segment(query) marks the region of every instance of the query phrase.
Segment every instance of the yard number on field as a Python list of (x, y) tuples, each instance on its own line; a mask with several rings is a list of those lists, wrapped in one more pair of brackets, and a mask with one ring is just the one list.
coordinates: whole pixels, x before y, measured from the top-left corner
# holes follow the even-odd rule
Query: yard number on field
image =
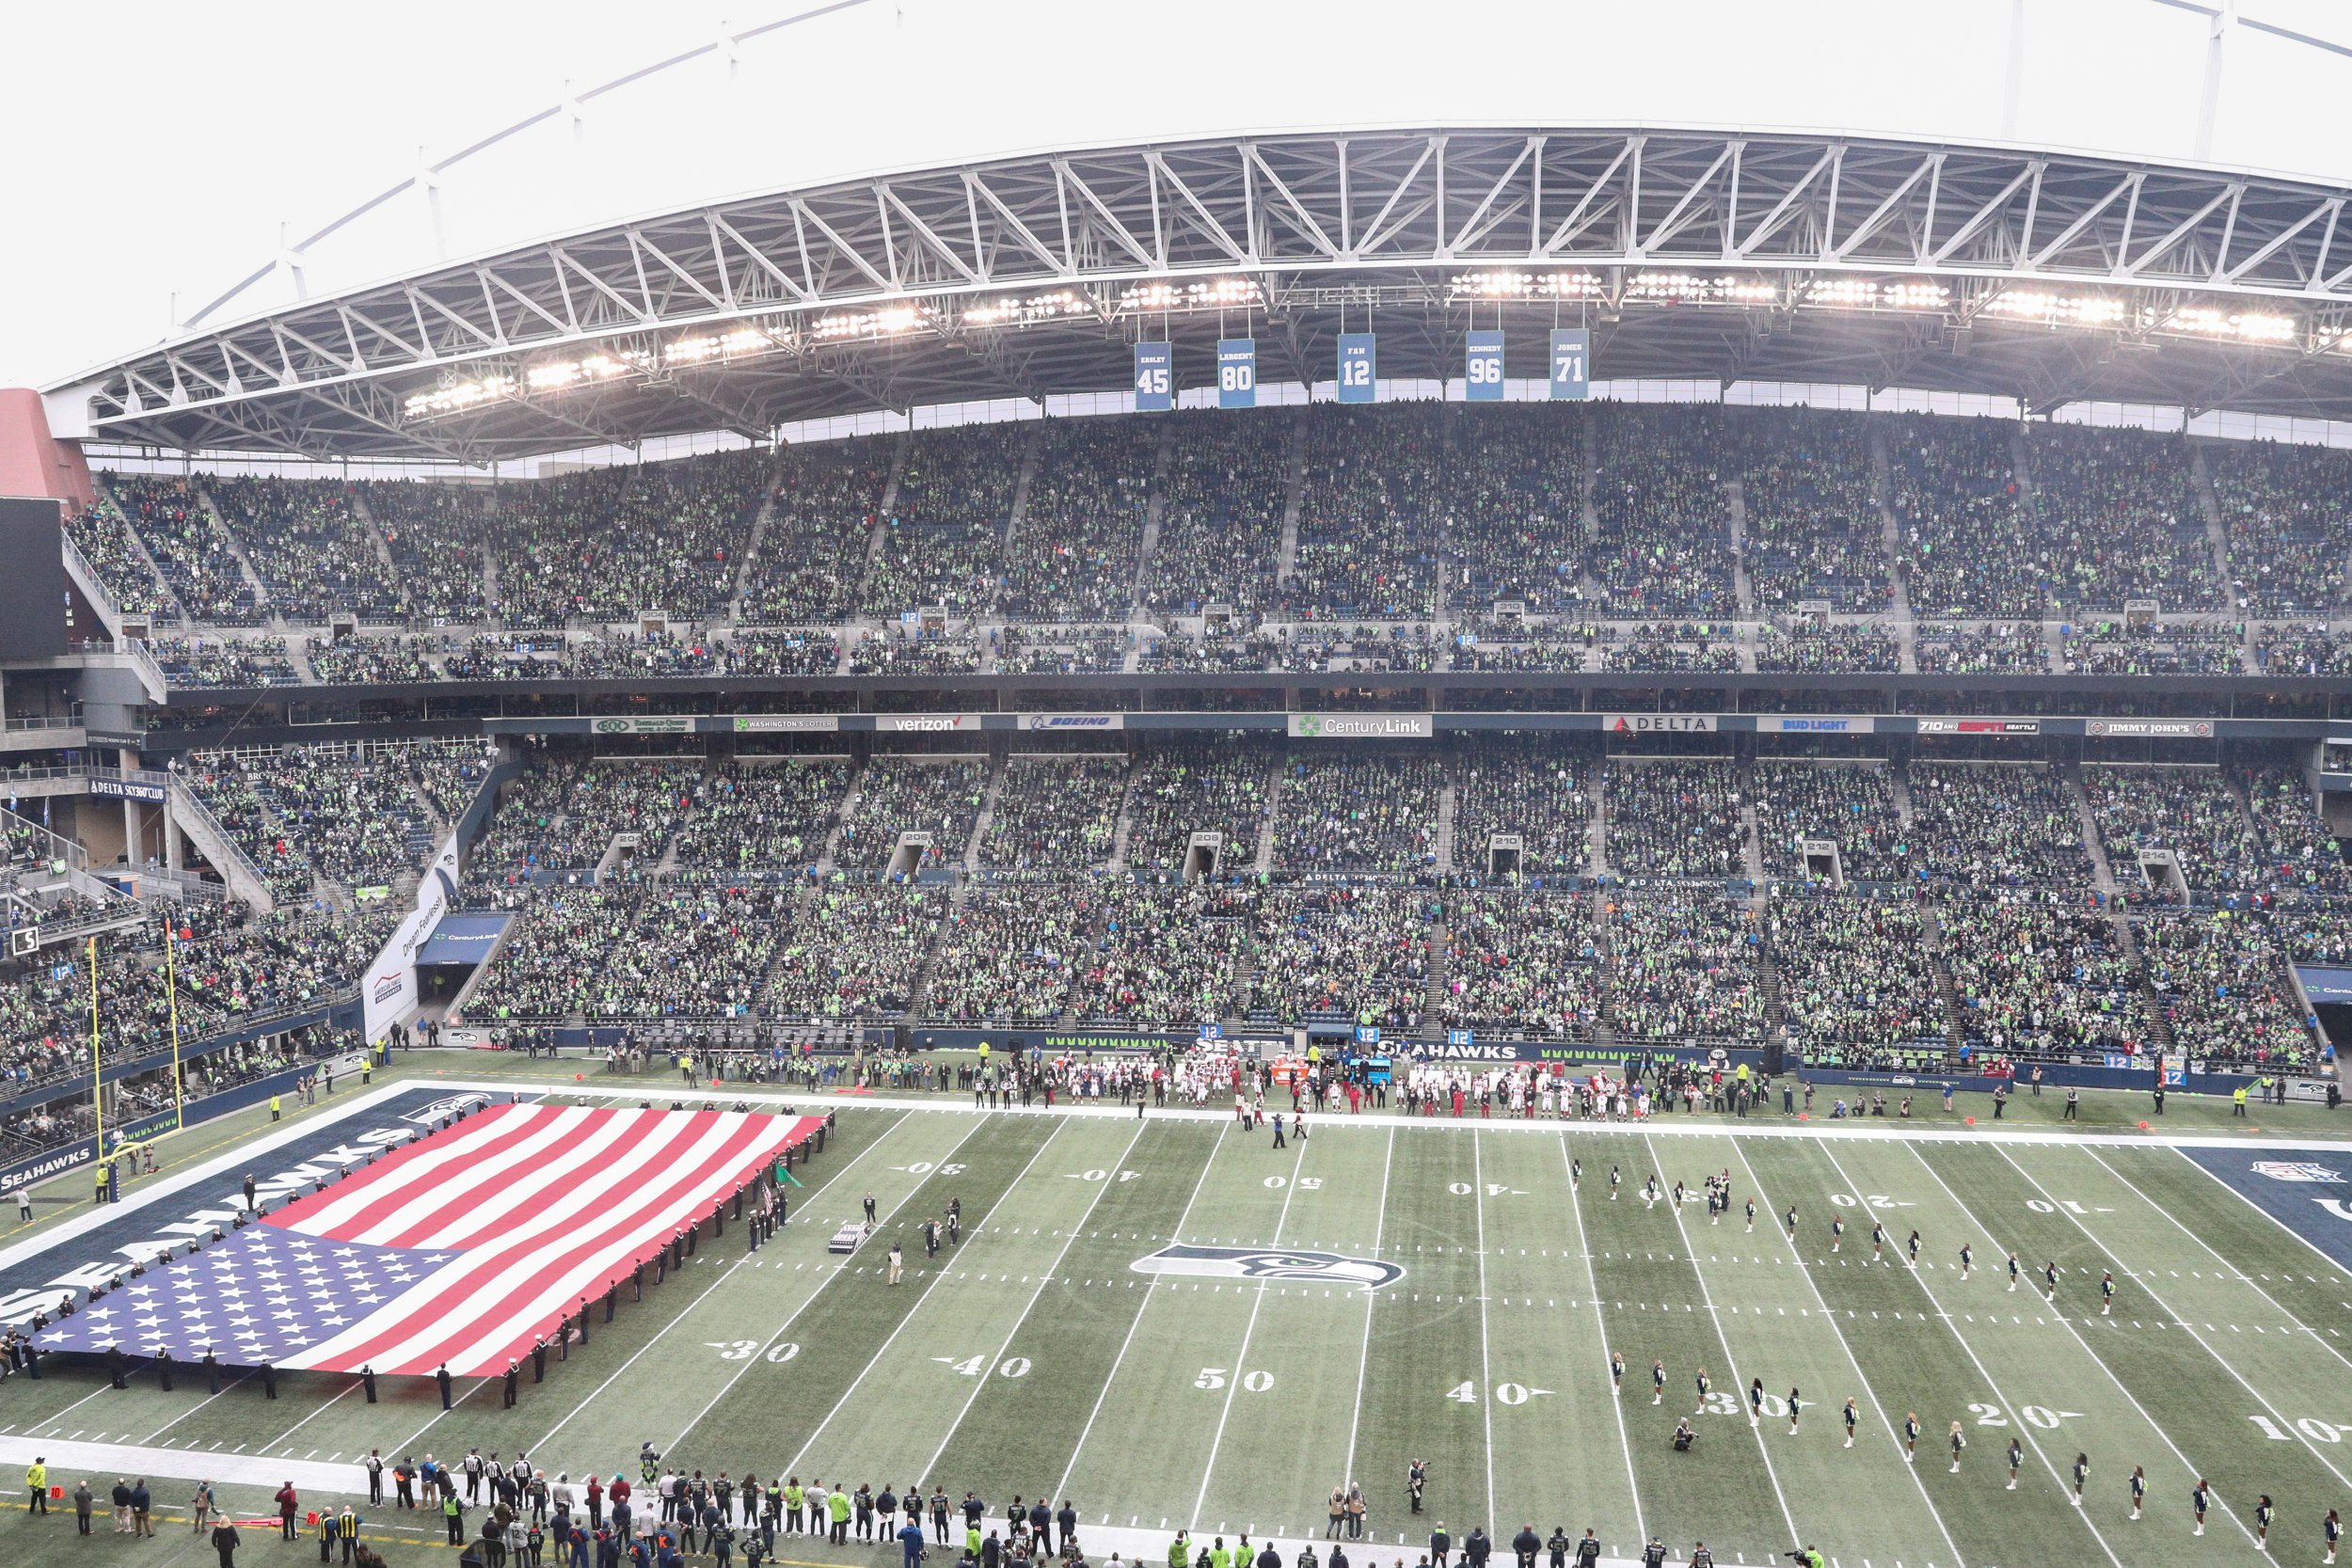
[(2051, 1213), (2061, 1212), (2076, 1215), (2113, 1212), (2111, 1208), (2104, 1206), (2089, 1207), (2071, 1199), (2058, 1200), (2056, 1204), (2040, 1198), (2026, 1199), (2026, 1205), (2030, 1211), (2042, 1213)]
[[(1270, 1372), (1259, 1369), (1245, 1374), (1240, 1381), (1240, 1388), (1251, 1392), (1267, 1392), (1274, 1386), (1274, 1378)], [(1225, 1386), (1228, 1380), (1228, 1369), (1203, 1367), (1193, 1386), (1202, 1389), (1214, 1389)]]
[[(2310, 1441), (2332, 1444), (2339, 1442), (2345, 1429), (2329, 1422), (2312, 1418), (2303, 1418), (2293, 1422), (2295, 1429)], [(2265, 1416), (2256, 1415), (2248, 1418), (2268, 1440), (2292, 1441), (2294, 1437)]]
[[(1525, 1404), (1531, 1398), (1552, 1394), (1553, 1390), (1529, 1387), (1507, 1382), (1493, 1386), (1493, 1395), (1497, 1402), (1509, 1406)], [(1449, 1400), (1468, 1404), (1477, 1402), (1479, 1398), (1476, 1382), (1465, 1381), (1447, 1391), (1444, 1397)]]
[[(1909, 1200), (1899, 1200), (1883, 1194), (1867, 1194), (1860, 1196), (1859, 1202), (1872, 1209), (1883, 1210), (1917, 1206)], [(1830, 1194), (1830, 1202), (1840, 1207), (1853, 1207), (1858, 1204), (1855, 1195), (1842, 1193)]]
[[(761, 1352), (760, 1342), (753, 1340), (704, 1342), (709, 1347), (721, 1351), (720, 1358), (727, 1360), (748, 1360)], [(782, 1342), (767, 1348), (762, 1359), (771, 1364), (781, 1365), (793, 1359), (800, 1354), (801, 1346), (795, 1342)]]
[[(930, 1360), (950, 1366), (953, 1370), (961, 1375), (978, 1377), (988, 1366), (989, 1358), (983, 1354), (961, 1360), (947, 1356), (932, 1356)], [(1025, 1376), (1032, 1370), (1032, 1361), (1027, 1357), (1014, 1356), (998, 1363), (995, 1370), (999, 1376), (1017, 1379)]]

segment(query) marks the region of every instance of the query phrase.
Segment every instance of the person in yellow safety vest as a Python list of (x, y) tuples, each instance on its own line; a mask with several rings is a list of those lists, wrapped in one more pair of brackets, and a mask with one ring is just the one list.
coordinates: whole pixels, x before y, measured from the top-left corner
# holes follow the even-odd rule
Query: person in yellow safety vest
[(2247, 1115), (2248, 1090), (2243, 1085), (2233, 1091), (2233, 1117), (2243, 1117)]
[(1308, 1061), (1310, 1068), (1319, 1067), (1321, 1059), (1320, 1045), (1311, 1043), (1308, 1050)]
[(281, 1101), (279, 1096), (273, 1094), (269, 1103), (271, 1122), (276, 1122), (279, 1120), (281, 1116)]
[(979, 1042), (977, 1049), (977, 1055), (980, 1068), (984, 1070), (987, 1067), (991, 1048), (989, 1042), (984, 1039)]
[(48, 1513), (48, 1483), (44, 1458), (37, 1457), (25, 1471), (25, 1482), (29, 1495), (28, 1513)]
[(94, 1170), (94, 1203), (102, 1204), (106, 1201), (107, 1190), (107, 1166), (103, 1161)]

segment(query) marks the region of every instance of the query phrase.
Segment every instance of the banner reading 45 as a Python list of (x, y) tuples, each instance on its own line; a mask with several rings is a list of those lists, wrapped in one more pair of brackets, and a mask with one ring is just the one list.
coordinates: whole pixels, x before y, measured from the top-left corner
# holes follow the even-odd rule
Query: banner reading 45
[(1137, 412), (1171, 411), (1175, 404), (1172, 379), (1172, 345), (1168, 342), (1139, 342), (1134, 344), (1134, 377), (1135, 407)]

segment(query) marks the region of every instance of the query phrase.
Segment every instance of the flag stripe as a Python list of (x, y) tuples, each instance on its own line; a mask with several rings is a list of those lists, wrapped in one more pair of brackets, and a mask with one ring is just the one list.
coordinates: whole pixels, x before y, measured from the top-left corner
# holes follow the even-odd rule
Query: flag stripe
[[(399, 1202), (408, 1228), (391, 1231), (380, 1196), (340, 1205), (345, 1225), (293, 1211), (284, 1217), (333, 1238), (461, 1254), (356, 1324), (287, 1363), (350, 1370), (367, 1362), (380, 1372), (426, 1372), (445, 1359), (459, 1375), (489, 1375), (527, 1351), (534, 1336), (553, 1331), (582, 1292), (622, 1276), (665, 1245), (679, 1227), (700, 1217), (786, 1147), (810, 1134), (819, 1123), (734, 1112), (569, 1111), (535, 1117), (509, 1116), (474, 1132), (503, 1150), (484, 1159), (437, 1161), (424, 1168), (423, 1191)], [(526, 1144), (547, 1157), (526, 1178), (496, 1184)], [(407, 1193), (418, 1184), (397, 1169), (384, 1172), (379, 1182), (390, 1193)], [(547, 1123), (548, 1138), (517, 1142), (509, 1134), (534, 1122)]]
[[(758, 1138), (756, 1128), (711, 1126), (690, 1160), (670, 1167), (676, 1173), (652, 1188), (641, 1188), (621, 1205), (606, 1211), (594, 1229), (563, 1237), (561, 1249), (551, 1254), (546, 1243), (551, 1228), (531, 1215), (520, 1237), (468, 1254), (463, 1263), (438, 1272), (404, 1297), (408, 1322), (424, 1325), (413, 1332), (395, 1330), (357, 1353), (396, 1370), (427, 1371), (441, 1358), (464, 1375), (490, 1375), (528, 1349), (532, 1336), (551, 1330), (569, 1294), (542, 1308), (531, 1298), (534, 1318), (503, 1311), (510, 1296), (526, 1291), (539, 1277), (612, 1258), (615, 1247), (638, 1246), (628, 1265), (663, 1246), (716, 1178), (715, 1161), (727, 1154), (739, 1161)], [(485, 1333), (482, 1320), (500, 1311), (503, 1333)], [(431, 1348), (441, 1352), (430, 1361), (421, 1356)]]
[(481, 1112), (485, 1124), (469, 1137), (444, 1144), (428, 1142), (408, 1146), (323, 1193), (304, 1198), (271, 1217), (277, 1225), (307, 1234), (348, 1240), (375, 1240), (374, 1231), (420, 1193), (438, 1194), (467, 1188), (483, 1164), (543, 1134), (551, 1115), (538, 1106), (503, 1106)]

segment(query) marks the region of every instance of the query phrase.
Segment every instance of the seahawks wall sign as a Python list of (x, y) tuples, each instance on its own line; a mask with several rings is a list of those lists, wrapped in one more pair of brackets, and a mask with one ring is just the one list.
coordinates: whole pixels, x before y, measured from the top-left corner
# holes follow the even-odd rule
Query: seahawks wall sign
[(1379, 1260), (1327, 1252), (1176, 1244), (1132, 1261), (1131, 1270), (1144, 1274), (1233, 1279), (1315, 1281), (1376, 1290), (1401, 1279), (1406, 1272), (1401, 1266)]

